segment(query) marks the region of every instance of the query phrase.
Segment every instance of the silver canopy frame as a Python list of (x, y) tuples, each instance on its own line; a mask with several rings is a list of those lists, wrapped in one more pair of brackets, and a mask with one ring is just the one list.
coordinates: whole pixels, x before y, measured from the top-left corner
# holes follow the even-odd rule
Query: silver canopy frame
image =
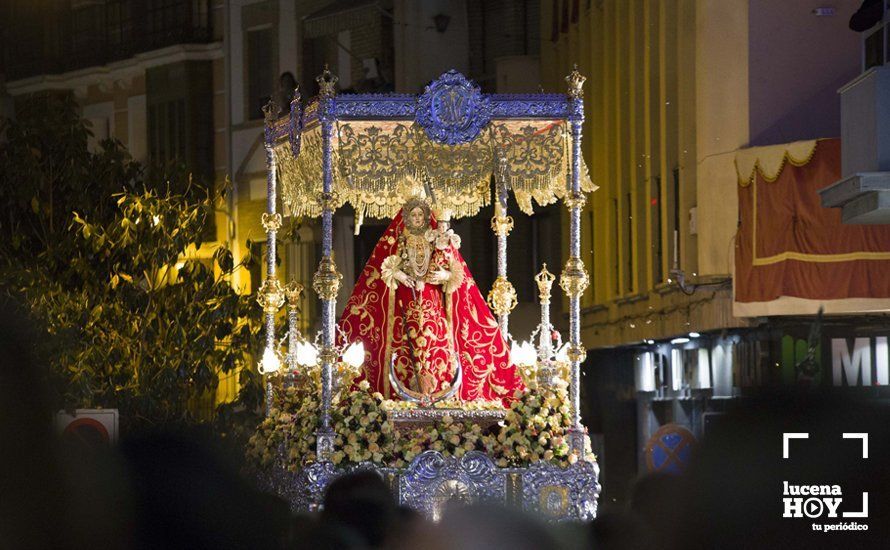
[[(312, 284), (321, 301), (321, 417), (317, 434), (317, 456), (319, 461), (327, 461), (334, 449), (335, 436), (331, 421), (332, 369), (338, 358), (335, 343), (335, 318), (336, 298), (342, 279), (332, 256), (332, 215), (340, 200), (335, 191), (332, 139), (335, 124), (341, 121), (411, 121), (424, 132), (424, 138), (446, 147), (472, 143), (492, 121), (523, 121), (546, 120), (564, 121), (570, 129), (571, 159), (565, 185), (559, 192), (570, 212), (570, 255), (561, 274), (559, 284), (569, 299), (569, 359), (571, 363), (570, 397), (572, 421), (571, 448), (583, 456), (585, 431), (580, 418), (580, 364), (587, 355), (580, 339), (580, 297), (589, 284), (589, 276), (580, 255), (580, 213), (586, 202), (586, 195), (582, 188), (583, 161), (581, 155), (582, 124), (584, 120), (583, 91), (584, 77), (575, 69), (566, 78), (567, 94), (483, 94), (477, 86), (455, 71), (448, 71), (428, 85), (422, 95), (336, 94), (337, 77), (326, 69), (317, 79), (320, 92), (303, 110), (298, 90), (285, 117), (278, 117), (278, 107), (270, 102), (265, 111), (265, 147), (268, 173), (267, 186), (267, 211), (262, 218), (268, 241), (267, 276), (258, 293), (258, 300), (265, 310), (266, 349), (275, 348), (274, 317), (284, 302), (284, 290), (277, 278), (275, 262), (277, 232), (281, 225), (281, 215), (277, 211), (278, 189), (278, 163), (272, 149), (286, 143), (291, 160), (300, 157), (304, 129), (320, 127), (321, 143), (321, 184), (313, 197), (320, 209), (322, 224), (322, 256)], [(498, 276), (489, 295), (489, 303), (497, 315), (502, 332), (507, 336), (509, 314), (516, 303), (516, 294), (506, 275), (506, 240), (514, 221), (507, 213), (508, 178), (503, 177), (509, 168), (509, 160), (500, 154), (493, 170), (501, 174), (492, 226), (498, 238)]]

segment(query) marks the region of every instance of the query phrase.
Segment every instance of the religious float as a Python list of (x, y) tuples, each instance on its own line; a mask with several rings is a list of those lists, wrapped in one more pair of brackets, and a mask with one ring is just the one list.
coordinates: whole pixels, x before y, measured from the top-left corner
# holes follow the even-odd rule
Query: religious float
[[(567, 78), (568, 94), (488, 95), (456, 71), (445, 72), (419, 95), (336, 94), (337, 78), (326, 69), (318, 78), (320, 93), (303, 109), (298, 92), (283, 117), (275, 105), (266, 106), (265, 136), (268, 174), (267, 210), (262, 219), (268, 242), (267, 275), (256, 296), (265, 313), (265, 349), (259, 369), (267, 377), (266, 418), (251, 439), (248, 452), (265, 487), (286, 497), (296, 511), (317, 509), (327, 484), (348, 471), (371, 470), (383, 477), (401, 503), (436, 519), (452, 500), (497, 502), (517, 506), (555, 521), (592, 519), (596, 515), (599, 471), (579, 411), (579, 367), (586, 354), (580, 340), (580, 296), (590, 281), (580, 255), (580, 213), (592, 186), (580, 155), (584, 78), (575, 70)], [(509, 316), (517, 296), (507, 277), (507, 239), (514, 222), (507, 212), (509, 192), (524, 213), (562, 199), (569, 211), (570, 254), (558, 280), (569, 301), (569, 334), (565, 344), (550, 322), (551, 287), (557, 278), (544, 265), (536, 277), (541, 305), (541, 322), (526, 342), (519, 343), (509, 334)], [(276, 236), (282, 225), (278, 194), (288, 216), (321, 217), (322, 256), (311, 286), (321, 301), (321, 329), (314, 339), (306, 339), (297, 328), (297, 303), (304, 288), (294, 280), (283, 285), (276, 276)], [(332, 215), (347, 203), (354, 209), (357, 232), (365, 216), (393, 220), (374, 249), (337, 321), (336, 300), (342, 277), (332, 255)], [(485, 301), (460, 253), (460, 239), (449, 226), (452, 218), (477, 215), (495, 196), (491, 226), (498, 239), (497, 277)], [(287, 303), (288, 334), (279, 339), (275, 332), (275, 318)]]

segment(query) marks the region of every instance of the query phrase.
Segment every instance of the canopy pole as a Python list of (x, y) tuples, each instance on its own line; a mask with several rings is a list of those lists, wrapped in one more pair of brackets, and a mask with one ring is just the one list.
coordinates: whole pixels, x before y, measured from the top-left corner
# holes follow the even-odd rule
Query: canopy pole
[(561, 275), (560, 285), (569, 298), (569, 319), (570, 323), (568, 356), (571, 363), (571, 373), (570, 390), (572, 427), (570, 431), (570, 440), (572, 449), (580, 457), (584, 457), (585, 445), (585, 430), (581, 422), (580, 407), (580, 365), (586, 357), (586, 350), (581, 343), (580, 334), (580, 297), (589, 284), (589, 275), (581, 258), (580, 243), (580, 213), (586, 201), (580, 187), (582, 125), (584, 120), (583, 99), (583, 84), (586, 78), (579, 73), (577, 67), (567, 76), (572, 144), (571, 151), (571, 174), (567, 189), (566, 204), (570, 212), (570, 256)]
[(491, 226), (497, 237), (497, 276), (488, 295), (488, 303), (498, 318), (498, 324), (502, 335), (506, 340), (509, 336), (509, 314), (516, 305), (517, 297), (515, 290), (507, 278), (507, 238), (513, 227), (513, 218), (507, 215), (507, 204), (508, 192), (507, 188), (508, 170), (507, 159), (505, 155), (499, 155), (496, 177), (497, 197), (495, 204), (495, 213), (491, 220)]
[(313, 287), (322, 301), (321, 349), (319, 355), (321, 363), (321, 415), (316, 442), (317, 461), (328, 461), (333, 451), (335, 436), (331, 420), (332, 392), (332, 369), (338, 357), (335, 339), (335, 317), (336, 300), (342, 276), (337, 270), (332, 254), (332, 219), (335, 200), (333, 191), (332, 136), (337, 77), (330, 72), (326, 66), (323, 72), (316, 80), (319, 85), (319, 116), (321, 124), (323, 188), (319, 198), (322, 208), (322, 257), (313, 279)]
[[(277, 233), (282, 223), (282, 217), (277, 211), (277, 168), (273, 150), (273, 125), (279, 109), (273, 100), (264, 106), (264, 144), (267, 168), (267, 208), (261, 219), (267, 238), (267, 265), (266, 276), (257, 293), (257, 300), (264, 310), (265, 346), (263, 357), (277, 357), (278, 353), (275, 338), (275, 317), (284, 302), (284, 292), (276, 273), (277, 243)], [(265, 414), (269, 416), (273, 403), (273, 388), (271, 380), (272, 372), (260, 370), (265, 376)]]

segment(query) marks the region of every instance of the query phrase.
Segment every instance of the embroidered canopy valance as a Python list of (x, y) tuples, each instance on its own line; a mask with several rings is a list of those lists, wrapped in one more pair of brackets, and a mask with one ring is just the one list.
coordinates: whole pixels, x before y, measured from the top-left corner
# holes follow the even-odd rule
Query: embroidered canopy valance
[[(531, 215), (534, 204), (545, 206), (565, 197), (571, 188), (572, 155), (571, 104), (566, 95), (553, 94), (533, 96), (487, 94), (452, 70), (429, 86), (421, 96), (340, 94), (326, 104), (312, 103), (300, 114), (298, 104), (291, 106), (291, 119), (280, 119), (272, 128), (272, 150), (284, 204), (291, 215), (316, 217), (322, 213), (321, 192), (325, 166), (321, 118), (330, 120), (332, 194), (326, 197), (333, 209), (350, 203), (360, 217), (392, 218), (407, 198), (422, 189), (431, 195), (438, 208), (451, 210), (454, 217), (471, 216), (492, 201), (491, 181), (512, 191), (521, 211)], [(582, 162), (581, 169), (581, 191), (587, 193), (595, 189)]]

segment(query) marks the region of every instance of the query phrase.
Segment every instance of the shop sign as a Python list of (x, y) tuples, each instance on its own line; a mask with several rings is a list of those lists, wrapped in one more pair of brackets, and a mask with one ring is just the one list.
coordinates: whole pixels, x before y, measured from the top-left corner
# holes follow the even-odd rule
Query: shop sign
[(834, 386), (863, 387), (888, 386), (888, 339), (885, 335), (880, 337), (832, 338), (831, 343), (832, 382)]

